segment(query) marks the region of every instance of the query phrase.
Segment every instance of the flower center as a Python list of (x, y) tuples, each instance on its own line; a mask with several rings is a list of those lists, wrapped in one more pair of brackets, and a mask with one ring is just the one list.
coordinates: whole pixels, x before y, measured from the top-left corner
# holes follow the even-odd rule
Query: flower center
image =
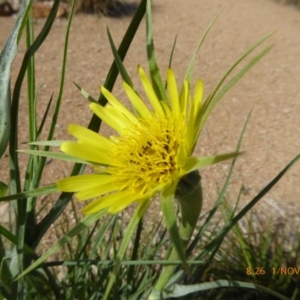
[(173, 118), (168, 118), (152, 114), (148, 119), (139, 119), (139, 123), (129, 128), (126, 134), (120, 137), (116, 138), (116, 146), (113, 152), (115, 162), (114, 166), (109, 166), (109, 172), (112, 174), (114, 183), (119, 186), (119, 190), (132, 189), (132, 192), (142, 194), (146, 193), (158, 184), (168, 182), (180, 171), (177, 162), (177, 157), (179, 145), (184, 141), (185, 125), (183, 121), (177, 118), (175, 123)]

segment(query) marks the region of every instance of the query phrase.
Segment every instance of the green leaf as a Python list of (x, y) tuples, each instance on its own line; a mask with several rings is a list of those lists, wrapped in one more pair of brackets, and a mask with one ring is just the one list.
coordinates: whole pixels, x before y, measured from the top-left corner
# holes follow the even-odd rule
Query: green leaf
[(115, 61), (121, 76), (123, 80), (124, 81), (133, 89), (135, 90), (134, 86), (130, 77), (127, 72), (121, 59), (113, 41), (111, 34), (108, 27), (107, 28), (107, 33), (111, 48)]
[[(29, 142), (28, 145), (39, 146), (45, 146), (60, 147), (62, 143), (68, 141), (66, 140), (53, 140), (49, 141), (43, 141)], [(24, 150), (19, 150), (17, 151), (21, 152)], [(26, 149), (25, 151), (27, 151)]]
[(25, 199), (29, 197), (34, 197), (42, 195), (51, 194), (49, 193), (57, 192), (57, 189), (56, 184), (50, 184), (50, 185), (27, 191), (16, 194), (4, 196), (0, 198), (0, 202), (4, 201), (8, 201), (21, 199)]
[(11, 106), (10, 100), (11, 102), (10, 76), (11, 78), (10, 69), (13, 61), (18, 51), (18, 43), (21, 36), (22, 31), (24, 27), (27, 16), (33, 0), (23, 0), (22, 4), (18, 13), (18, 16), (13, 29), (0, 55), (0, 118), (0, 159), (5, 151), (8, 143), (11, 129), (11, 116), (10, 112)]
[(88, 162), (79, 159), (69, 155), (65, 153), (59, 152), (42, 151), (38, 150), (18, 150), (18, 152), (23, 153), (45, 157), (50, 158), (67, 161), (74, 162), (74, 163), (87, 164)]
[[(184, 247), (187, 241), (181, 239), (180, 233), (177, 227), (176, 219), (176, 215), (174, 207), (175, 189), (176, 191), (177, 184), (173, 183), (173, 184), (161, 192), (160, 199), (160, 204), (168, 231), (171, 237), (172, 244), (169, 246), (169, 250), (171, 250), (171, 254), (167, 257), (168, 261), (180, 259), (183, 263), (183, 267), (188, 271), (186, 260), (185, 251)], [(155, 299), (155, 295), (158, 294), (165, 288), (173, 274), (176, 268), (176, 265), (169, 265), (164, 268), (157, 281), (148, 299)]]
[[(5, 245), (3, 244), (1, 234), (0, 237), (0, 283), (1, 287), (0, 289), (1, 295), (0, 297), (2, 300), (1, 296), (7, 297), (5, 298), (8, 299), (12, 299), (11, 291), (11, 287), (13, 283), (13, 278), (12, 273), (9, 267), (9, 263), (10, 257), (7, 256), (5, 249)], [(1, 229), (1, 224), (0, 226), (0, 231)]]
[[(60, 2), (60, 0), (55, 0), (48, 17), (39, 35), (26, 52), (15, 84), (11, 107), (11, 127), (9, 152), (10, 158), (10, 174), (12, 174), (10, 185), (10, 189), (11, 193), (21, 193), (21, 184), (20, 173), (17, 149), (18, 147), (18, 120), (20, 95), (25, 75), (28, 72), (30, 86), (28, 86), (29, 94), (32, 94), (33, 83), (32, 79), (33, 73), (27, 70), (33, 70), (32, 58), (34, 54), (43, 43), (49, 33), (55, 19)], [(36, 222), (34, 214), (34, 199), (22, 199), (21, 201), (17, 201), (17, 221), (18, 227), (17, 229), (18, 233), (17, 256), (16, 260), (19, 275), (23, 271), (24, 263), (24, 259), (27, 259), (23, 254), (26, 236), (29, 237), (31, 232), (37, 232)], [(22, 279), (13, 286), (13, 292), (18, 295), (18, 299), (23, 299), (26, 290), (24, 280)], [(36, 130), (34, 121), (30, 126), (30, 136), (32, 139), (32, 129)], [(26, 176), (25, 188), (29, 186), (29, 182), (27, 182), (33, 178)], [(31, 103), (29, 107), (31, 106), (31, 114), (35, 104)]]
[(199, 44), (197, 47), (196, 51), (195, 51), (191, 60), (188, 67), (185, 77), (185, 78), (190, 84), (191, 80), (193, 71), (196, 59), (196, 58), (201, 47), (207, 35), (215, 21), (216, 21), (217, 17), (215, 17), (211, 23), (209, 25), (201, 39)]
[[(0, 225), (0, 236), (4, 236), (4, 237), (15, 245), (19, 244), (18, 243), (18, 238), (14, 235), (8, 230), (4, 227), (5, 226)], [(23, 249), (24, 253), (29, 254), (34, 254), (34, 251), (27, 245), (25, 243)]]
[[(73, 0), (71, 10), (69, 14), (65, 38), (63, 53), (62, 66), (61, 70), (60, 83), (58, 95), (55, 106), (54, 112), (52, 118), (50, 129), (48, 133), (47, 140), (49, 141), (44, 148), (44, 152), (48, 152), (50, 145), (55, 145), (53, 144), (58, 142), (54, 141), (51, 141), (53, 138), (56, 126), (62, 100), (64, 87), (66, 66), (68, 49), (69, 39), (70, 30), (73, 18), (75, 6), (75, 2)], [(33, 189), (39, 186), (42, 175), (46, 161), (46, 157), (42, 155), (42, 158), (38, 160), (38, 163), (35, 163), (34, 168), (33, 177), (29, 176), (26, 178), (30, 178), (29, 182), (25, 182), (25, 186), (24, 184), (25, 189)], [(48, 104), (44, 115), (39, 129), (35, 138), (30, 140), (35, 143), (38, 136), (39, 136), (42, 130), (45, 121), (48, 114), (49, 110), (53, 97), (52, 95)], [(35, 162), (36, 156), (30, 157), (30, 159)]]
[(152, 24), (151, 9), (151, 1), (147, 0), (146, 19), (147, 51), (147, 55), (150, 73), (152, 84), (155, 92), (159, 100), (161, 100), (167, 103), (168, 103), (167, 95), (164, 86), (159, 70), (159, 68), (156, 59), (154, 47), (153, 36)]
[[(15, 84), (12, 101), (11, 108), (11, 126), (10, 145), (9, 149), (10, 159), (10, 170), (11, 174), (14, 174), (14, 178), (12, 178), (10, 185), (10, 190), (13, 194), (21, 191), (21, 185), (19, 165), (18, 158), (18, 154), (16, 151), (18, 147), (18, 123), (19, 103), (21, 90), (24, 78), (27, 71), (27, 67), (31, 60), (31, 58), (43, 43), (48, 35), (55, 20), (57, 12), (60, 2), (59, 0), (55, 0), (52, 7), (49, 15), (41, 31), (35, 40), (26, 52)], [(21, 211), (23, 211), (23, 208), (17, 208)]]
[[(209, 226), (223, 199), (226, 192), (236, 163), (237, 157), (234, 157), (229, 171), (224, 184), (221, 190), (218, 195), (218, 197), (212, 209), (209, 213), (204, 223), (201, 227), (195, 238), (192, 242), (187, 251), (187, 255), (188, 254), (192, 253), (194, 248), (198, 245), (197, 241), (200, 241), (201, 238)], [(239, 152), (244, 134), (246, 130), (247, 125), (250, 119), (251, 113), (252, 112), (250, 112), (244, 124), (238, 143), (236, 150), (236, 153), (240, 153)], [(211, 258), (213, 257), (214, 253), (211, 253)], [(216, 249), (217, 251), (217, 246)]]
[[(240, 71), (218, 92), (211, 99), (210, 96), (206, 102), (205, 100), (204, 107), (206, 108), (200, 111), (201, 115), (197, 118), (197, 123), (199, 124), (198, 131), (196, 137), (198, 137), (200, 133), (201, 128), (203, 128), (204, 124), (209, 116), (211, 112), (227, 91), (237, 83), (253, 66), (263, 57), (271, 50), (271, 47), (268, 47), (261, 52), (256, 56)], [(225, 76), (229, 75), (229, 73), (225, 75)]]
[(203, 157), (191, 157), (187, 159), (187, 162), (184, 168), (187, 173), (189, 173), (195, 170), (209, 166), (226, 160), (237, 157), (239, 155), (243, 154), (243, 152), (233, 152), (231, 153), (230, 153), (219, 155)]
[[(195, 171), (188, 174), (181, 179), (178, 184), (174, 184), (172, 185), (161, 193), (161, 206), (164, 218), (166, 224), (175, 248), (171, 244), (168, 248), (172, 251), (168, 259), (169, 262), (176, 259), (180, 259), (183, 263), (184, 268), (189, 272), (186, 258), (185, 249), (189, 242), (198, 220), (202, 206), (202, 189), (200, 179), (199, 171)], [(172, 278), (176, 269), (176, 265), (169, 265), (164, 268), (157, 281), (152, 291), (149, 299), (156, 299), (156, 295), (161, 293), (172, 282)], [(174, 208), (174, 201), (175, 195), (180, 204), (181, 216), (181, 222), (179, 230), (177, 229), (176, 220), (177, 220)]]
[(236, 287), (247, 289), (255, 289), (276, 297), (283, 300), (288, 300), (290, 299), (266, 287), (256, 284), (245, 282), (230, 280), (218, 280), (216, 281), (203, 283), (191, 285), (179, 285), (175, 284), (174, 286), (170, 288), (170, 291), (163, 293), (163, 299), (167, 299), (172, 297), (175, 298), (182, 297), (189, 294), (201, 291), (205, 291), (213, 289), (222, 288), (227, 287), (227, 288), (231, 287), (238, 288)]
[(213, 250), (216, 246), (217, 245), (219, 245), (227, 234), (237, 223), (255, 204), (271, 190), (286, 173), (299, 159), (300, 161), (300, 153), (273, 179), (270, 183), (251, 200), (249, 204), (248, 204), (228, 223), (224, 227), (219, 233), (215, 239), (206, 246), (201, 256), (202, 257)]
[(91, 102), (97, 103), (97, 102), (90, 94), (77, 84), (78, 83), (73, 82), (75, 85), (86, 99), (87, 99)]
[(5, 196), (8, 190), (8, 186), (4, 183), (1, 181), (0, 182), (0, 198)]
[(270, 51), (271, 47), (267, 48), (254, 57), (222, 90), (219, 94), (218, 91), (226, 79), (239, 64), (251, 53), (260, 45), (272, 35), (274, 35), (272, 31), (260, 39), (255, 43), (234, 63), (228, 70), (218, 83), (212, 92), (208, 97), (199, 111), (196, 117), (196, 132), (194, 140), (194, 148), (204, 125), (211, 112), (216, 105), (225, 93), (246, 74), (247, 71), (252, 67), (265, 55)]
[[(50, 108), (52, 103), (53, 98), (53, 94), (52, 94), (47, 105), (47, 107), (44, 114), (39, 127), (37, 133), (37, 139), (39, 138), (44, 127), (47, 117), (49, 113)], [(39, 88), (40, 90), (41, 85), (40, 85), (37, 90), (36, 94), (38, 94)]]
[(43, 255), (30, 265), (23, 273), (19, 275), (16, 279), (17, 280), (30, 272), (36, 268), (50, 257), (56, 253), (62, 246), (68, 242), (81, 231), (85, 229), (95, 222), (100, 218), (107, 213), (106, 210), (102, 210), (94, 214), (85, 217), (77, 224), (65, 235), (52, 247)]
[[(109, 30), (107, 27), (107, 32), (111, 48), (114, 56), (115, 62), (117, 66), (121, 76), (124, 82), (125, 82), (133, 89), (135, 93), (139, 96), (138, 92), (137, 92), (131, 79), (129, 75), (126, 70), (124, 65), (116, 48)], [(134, 110), (136, 115), (139, 116), (139, 113), (133, 105), (133, 110)]]
[[(175, 36), (174, 42), (172, 48), (169, 60), (168, 68), (170, 69), (172, 65), (173, 57), (176, 45), (177, 40), (177, 36)], [(166, 90), (166, 87), (165, 88)]]
[[(170, 56), (169, 61), (168, 68), (171, 69), (173, 58), (174, 53), (177, 40), (177, 36), (175, 36), (174, 42), (172, 47)], [(167, 82), (165, 82), (165, 90), (167, 90)]]

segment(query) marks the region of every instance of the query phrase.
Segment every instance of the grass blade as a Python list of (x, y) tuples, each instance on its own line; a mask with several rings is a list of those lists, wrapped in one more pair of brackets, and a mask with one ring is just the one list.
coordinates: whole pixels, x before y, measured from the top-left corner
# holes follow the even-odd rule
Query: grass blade
[(193, 71), (196, 59), (202, 45), (207, 35), (215, 21), (216, 21), (217, 17), (215, 17), (211, 23), (209, 25), (201, 39), (199, 44), (197, 47), (196, 51), (195, 51), (191, 60), (188, 67), (185, 77), (185, 78), (189, 83), (191, 80)]
[(8, 144), (11, 124), (10, 114), (10, 102), (11, 98), (10, 81), (10, 71), (11, 65), (18, 51), (18, 43), (22, 33), (28, 13), (32, 3), (32, 0), (23, 0), (22, 4), (18, 13), (18, 16), (11, 34), (2, 51), (0, 55), (0, 91), (1, 89), (0, 98), (0, 158), (2, 157)]
[(164, 299), (167, 299), (173, 297), (175, 298), (184, 296), (195, 292), (202, 291), (219, 288), (228, 287), (237, 287), (251, 289), (259, 290), (264, 292), (270, 295), (272, 295), (282, 300), (288, 300), (290, 299), (270, 289), (263, 286), (251, 283), (237, 281), (231, 280), (217, 280), (217, 281), (201, 283), (199, 284), (183, 286), (184, 285), (174, 285), (171, 293), (164, 293)]
[(216, 244), (220, 244), (226, 235), (248, 211), (274, 187), (278, 182), (287, 172), (299, 159), (300, 161), (300, 153), (273, 179), (270, 183), (251, 200), (249, 204), (248, 204), (224, 227), (218, 235), (215, 240), (208, 244), (205, 248), (205, 254), (211, 251), (215, 248)]
[(0, 202), (4, 201), (19, 200), (29, 197), (35, 197), (41, 195), (46, 195), (57, 191), (57, 189), (56, 184), (51, 184), (46, 186), (45, 186), (32, 190), (23, 192), (16, 194), (5, 196), (0, 198)]
[(52, 247), (43, 255), (34, 262), (21, 274), (19, 275), (17, 279), (21, 278), (22, 277), (30, 272), (36, 268), (42, 263), (58, 251), (62, 246), (68, 242), (81, 231), (85, 229), (95, 222), (104, 215), (106, 214), (106, 210), (103, 210), (93, 214), (85, 217), (77, 224), (65, 235)]
[(159, 99), (167, 103), (168, 103), (167, 95), (164, 86), (161, 76), (159, 72), (159, 68), (156, 59), (154, 47), (153, 36), (152, 24), (151, 9), (151, 1), (147, 0), (147, 10), (146, 19), (147, 51), (147, 55), (152, 84), (155, 92), (158, 98)]

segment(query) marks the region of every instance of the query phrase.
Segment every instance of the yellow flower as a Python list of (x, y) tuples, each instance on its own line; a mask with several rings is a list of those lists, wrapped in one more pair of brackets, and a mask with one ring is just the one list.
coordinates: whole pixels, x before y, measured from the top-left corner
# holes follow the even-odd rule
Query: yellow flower
[(167, 86), (170, 104), (159, 100), (144, 70), (139, 66), (138, 72), (147, 97), (153, 109), (149, 110), (142, 100), (129, 85), (124, 82), (123, 87), (137, 114), (132, 113), (126, 108), (105, 88), (101, 86), (101, 91), (106, 98), (109, 104), (104, 107), (95, 103), (90, 104), (91, 110), (100, 118), (117, 132), (119, 136), (114, 136), (108, 139), (82, 126), (71, 124), (67, 130), (78, 140), (74, 142), (63, 142), (60, 148), (63, 152), (86, 161), (94, 166), (95, 173), (65, 178), (57, 182), (58, 189), (62, 191), (75, 192), (78, 200), (95, 199), (83, 209), (83, 213), (88, 214), (107, 208), (110, 213), (116, 213), (122, 210), (132, 203), (146, 200), (167, 189), (172, 185), (176, 185), (183, 176), (199, 167), (211, 164), (229, 158), (229, 155), (219, 160), (215, 157), (209, 157), (207, 161), (191, 156), (193, 150), (197, 141), (199, 129), (198, 122), (203, 92), (203, 85), (200, 79), (197, 83), (193, 100), (189, 91), (189, 83), (185, 80), (179, 95), (174, 73), (170, 68), (167, 72)]

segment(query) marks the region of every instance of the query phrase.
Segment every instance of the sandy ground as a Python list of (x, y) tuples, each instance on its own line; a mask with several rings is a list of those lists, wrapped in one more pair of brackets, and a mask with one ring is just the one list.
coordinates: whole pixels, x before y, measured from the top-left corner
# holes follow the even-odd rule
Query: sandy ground
[[(207, 38), (197, 60), (194, 76), (194, 83), (198, 76), (205, 81), (206, 97), (222, 75), (247, 48), (266, 33), (275, 30), (277, 31), (261, 48), (273, 45), (272, 51), (256, 66), (227, 94), (209, 118), (196, 149), (196, 155), (211, 155), (234, 150), (248, 113), (252, 110), (252, 115), (243, 142), (242, 149), (246, 152), (238, 161), (227, 196), (233, 204), (243, 183), (244, 189), (241, 203), (246, 204), (300, 152), (300, 11), (291, 6), (282, 5), (266, 0), (213, 0), (209, 1), (199, 0), (180, 1), (176, 0), (155, 0), (153, 4), (153, 17), (156, 53), (163, 75), (167, 66), (169, 56), (175, 36), (177, 34), (177, 46), (175, 51), (173, 64), (179, 83), (183, 79), (189, 61), (201, 37), (208, 25), (217, 15), (219, 16)], [(108, 26), (116, 43), (119, 43), (130, 21), (130, 17), (116, 19), (79, 14), (74, 19), (71, 31), (66, 80), (62, 106), (56, 130), (55, 139), (65, 139), (69, 137), (66, 130), (69, 123), (76, 123), (87, 126), (92, 114), (88, 108), (88, 103), (73, 84), (74, 80), (97, 99), (100, 86), (104, 81), (112, 61), (112, 57), (106, 33), (106, 26)], [(58, 93), (63, 48), (67, 19), (56, 20), (49, 36), (36, 55), (36, 84), (40, 87), (38, 95), (38, 111), (40, 120), (52, 92), (56, 97)], [(267, 216), (272, 215), (275, 220), (281, 216), (292, 223), (300, 220), (300, 161), (256, 207)], [(223, 163), (206, 169), (201, 172), (204, 192), (204, 211), (210, 209), (216, 200), (217, 187), (222, 185), (231, 163)], [(145, 30), (145, 22), (143, 22), (136, 36), (126, 59), (125, 64), (134, 82), (138, 82), (136, 68), (139, 63), (146, 69)], [(51, 161), (46, 167), (42, 184), (48, 184), (68, 175), (71, 169), (70, 164)], [(19, 121), (20, 143), (28, 142), (26, 91), (24, 87), (21, 100)], [(1, 17), (0, 22), (0, 48), (3, 46), (15, 21), (13, 17), (7, 18)], [(25, 51), (25, 39), (20, 42), (19, 53), (12, 68), (12, 84), (15, 80)], [(8, 182), (8, 155), (0, 160), (0, 180)], [(118, 81), (114, 89), (115, 95), (123, 101), (127, 101)], [(36, 20), (35, 33), (40, 31), (44, 21)], [(21, 155), (21, 169), (25, 171), (26, 155)], [(100, 131), (105, 134), (113, 133), (104, 125)], [(46, 197), (42, 202), (47, 203)]]

